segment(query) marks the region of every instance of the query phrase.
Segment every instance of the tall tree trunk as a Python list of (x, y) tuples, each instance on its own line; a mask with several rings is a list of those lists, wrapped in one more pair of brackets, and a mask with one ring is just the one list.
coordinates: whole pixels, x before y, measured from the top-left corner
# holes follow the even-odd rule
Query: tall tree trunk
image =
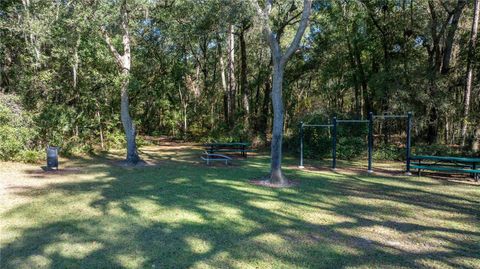
[(136, 130), (129, 112), (129, 101), (128, 88), (130, 77), (131, 60), (130, 37), (128, 25), (128, 16), (127, 1), (123, 0), (121, 8), (121, 26), (123, 33), (122, 43), (123, 43), (124, 54), (120, 55), (113, 45), (108, 34), (104, 28), (102, 28), (105, 40), (109, 47), (121, 72), (121, 119), (125, 134), (127, 143), (127, 151), (126, 162), (129, 164), (136, 164), (140, 159), (138, 155), (136, 143)]
[(80, 44), (81, 39), (78, 37), (76, 44), (74, 48), (73, 62), (72, 67), (72, 71), (73, 89), (75, 89), (77, 88), (78, 76), (79, 58), (78, 51)]
[(273, 74), (272, 102), (274, 119), (273, 117), (272, 141), (271, 142), (271, 173), (270, 178), (272, 182), (282, 185), (286, 184), (287, 182), (286, 178), (283, 176), (281, 168), (282, 156), (282, 149), (283, 131), (284, 123), (283, 119), (284, 117), (284, 113), (282, 93), (282, 87), (284, 71), (284, 66), (280, 63), (274, 63)]
[(245, 30), (243, 27), (239, 34), (240, 54), (241, 67), (240, 80), (240, 84), (242, 96), (244, 124), (244, 129), (249, 130), (250, 107), (249, 102), (249, 93), (247, 81), (247, 57), (245, 37)]
[(127, 146), (127, 153), (126, 162), (132, 164), (136, 164), (139, 160), (136, 143), (136, 130), (129, 112), (129, 99), (128, 90), (130, 71), (126, 69), (122, 73), (121, 98), (121, 119), (124, 130), (126, 136)]
[(233, 25), (229, 25), (228, 30), (227, 43), (228, 59), (227, 57), (228, 69), (227, 67), (228, 73), (228, 81), (229, 97), (230, 115), (229, 123), (232, 125), (234, 121), (233, 117), (236, 113), (236, 89), (235, 66), (235, 41), (234, 30)]
[[(430, 31), (432, 42), (424, 44), (428, 53), (428, 75), (429, 85), (427, 89), (427, 93), (431, 98), (431, 102), (425, 106), (425, 112), (428, 120), (427, 133), (427, 142), (431, 144), (436, 142), (438, 137), (438, 127), (439, 111), (435, 108), (438, 94), (437, 80), (441, 72), (443, 61), (443, 56), (441, 46), (447, 27), (453, 18), (456, 12), (448, 12), (446, 19), (441, 23), (436, 10), (436, 3), (432, 0), (428, 0), (428, 8), (431, 16)], [(461, 4), (462, 0), (458, 0), (457, 7)], [(455, 33), (454, 28), (450, 28), (451, 32)]]
[(183, 124), (184, 136), (184, 140), (188, 139), (187, 138), (188, 126), (187, 116), (188, 118), (187, 109), (188, 105), (186, 104), (184, 104), (183, 109), (183, 117), (184, 115)]
[[(354, 107), (355, 115), (358, 117), (362, 117), (363, 115), (361, 107), (360, 98), (360, 88), (358, 80), (358, 72), (353, 72), (352, 77), (353, 77), (354, 89)], [(357, 65), (356, 67), (355, 59), (351, 43), (349, 39), (347, 39), (348, 51), (351, 68), (354, 70), (357, 70)], [(347, 37), (350, 38), (350, 36)]]
[(480, 124), (478, 124), (474, 131), (473, 136), (472, 147), (472, 151), (476, 153), (480, 151)]
[(474, 5), (474, 15), (472, 23), (471, 33), (469, 43), (468, 57), (467, 64), (467, 69), (466, 84), (464, 92), (464, 101), (463, 114), (461, 135), (462, 139), (461, 145), (465, 147), (466, 135), (467, 137), (468, 122), (470, 107), (470, 103), (472, 88), (473, 74), (473, 70), (472, 63), (475, 56), (475, 52), (477, 37), (479, 16), (480, 2), (479, 0), (475, 0)]
[(230, 96), (228, 88), (225, 70), (225, 66), (223, 57), (220, 50), (220, 59), (219, 57), (220, 64), (220, 68), (222, 84), (223, 92), (224, 115), (225, 121), (229, 126), (230, 124), (230, 119), (231, 109), (230, 104), (231, 104), (230, 100)]
[(373, 106), (372, 102), (372, 98), (368, 90), (368, 84), (366, 76), (361, 58), (361, 53), (355, 41), (353, 43), (353, 52), (356, 66), (357, 66), (358, 77), (360, 81), (361, 89), (361, 93), (359, 94), (363, 96), (363, 113), (364, 115), (368, 115), (368, 113), (372, 111)]
[(265, 141), (267, 141), (267, 135), (268, 119), (268, 115), (270, 115), (270, 109), (271, 91), (271, 87), (270, 78), (265, 79), (265, 90), (262, 108), (261, 114), (259, 118), (259, 129)]
[(30, 14), (30, 0), (22, 0), (22, 2), (24, 10), (24, 23), (26, 24), (25, 29), (24, 37), (27, 47), (28, 48), (32, 50), (32, 54), (34, 59), (34, 70), (37, 70), (40, 66), (41, 55), (40, 51), (38, 38), (35, 36), (33, 26), (36, 22), (32, 22), (32, 17)]
[[(187, 111), (188, 105), (187, 98), (187, 94), (183, 95), (181, 89), (180, 85), (178, 85), (178, 90), (180, 99), (182, 106), (182, 110), (181, 114), (183, 115), (183, 139), (185, 140), (187, 137)], [(195, 87), (194, 82), (192, 86), (194, 89)]]
[(102, 124), (101, 116), (98, 103), (96, 103), (97, 108), (96, 115), (96, 116), (98, 120), (99, 131), (101, 147), (102, 150), (105, 150), (104, 141), (103, 129)]
[(444, 143), (447, 144), (449, 143), (450, 139), (449, 140), (450, 136), (449, 138), (450, 126), (449, 118), (447, 115), (445, 118), (445, 126), (444, 139)]
[(447, 32), (447, 36), (445, 42), (441, 72), (443, 74), (447, 74), (449, 71), (453, 45), (456, 32), (458, 28), (458, 24), (463, 10), (466, 4), (466, 0), (458, 0), (456, 5), (452, 13), (453, 13), (451, 21), (449, 24), (449, 28)]

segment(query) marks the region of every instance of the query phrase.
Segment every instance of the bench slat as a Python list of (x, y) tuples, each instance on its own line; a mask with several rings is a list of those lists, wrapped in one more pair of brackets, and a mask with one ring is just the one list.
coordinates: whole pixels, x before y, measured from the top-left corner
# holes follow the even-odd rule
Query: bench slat
[(225, 162), (226, 165), (228, 165), (228, 162), (233, 159), (225, 155), (217, 154), (213, 154), (206, 152), (202, 154), (201, 159), (205, 161), (206, 161), (207, 165), (212, 161), (220, 161)]
[(443, 163), (433, 163), (421, 162), (423, 163), (412, 162), (411, 165), (424, 166), (433, 166), (450, 167), (455, 167), (460, 168), (462, 167), (467, 168), (471, 168), (472, 166), (471, 164), (467, 164)]
[(415, 165), (411, 165), (411, 168), (416, 169), (426, 170), (439, 171), (455, 172), (460, 173), (480, 173), (480, 170), (467, 169), (457, 168), (447, 167), (437, 166), (433, 166)]
[(228, 159), (223, 159), (217, 158), (219, 159), (215, 158), (216, 159), (212, 158), (207, 158), (201, 157), (202, 160), (209, 161), (222, 161), (224, 162), (230, 160)]
[(446, 161), (455, 162), (455, 161), (459, 162), (474, 163), (480, 163), (480, 158), (457, 157), (441, 156), (427, 156), (417, 155), (415, 156), (411, 156), (410, 159), (413, 160), (429, 160)]
[(207, 151), (214, 152), (252, 152), (255, 150), (251, 150), (245, 149), (247, 150), (237, 149), (206, 149)]
[(232, 146), (250, 146), (250, 143), (236, 142), (232, 142), (234, 143), (208, 143), (204, 144), (204, 146), (213, 147), (218, 147), (227, 146), (225, 147)]
[[(209, 159), (211, 160), (215, 159), (224, 160), (232, 160), (232, 158), (228, 156), (220, 154), (206, 153), (202, 154), (208, 158), (205, 159)], [(204, 158), (203, 155), (202, 158)], [(210, 157), (215, 157), (213, 158)]]

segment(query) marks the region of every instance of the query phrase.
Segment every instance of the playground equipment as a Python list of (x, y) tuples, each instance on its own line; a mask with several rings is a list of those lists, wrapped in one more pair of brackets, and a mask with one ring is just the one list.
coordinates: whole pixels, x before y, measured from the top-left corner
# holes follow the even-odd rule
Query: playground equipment
[(371, 112), (370, 112), (367, 120), (345, 119), (337, 119), (335, 116), (332, 120), (332, 124), (305, 124), (301, 121), (300, 128), (300, 163), (299, 168), (304, 168), (304, 128), (309, 127), (332, 128), (331, 136), (332, 142), (332, 169), (335, 170), (337, 165), (337, 129), (339, 124), (368, 124), (368, 172), (373, 173), (373, 159), (372, 161), (374, 143), (373, 139), (374, 135), (373, 125), (375, 120), (406, 119), (406, 142), (405, 140), (406, 150), (405, 154), (406, 160), (406, 174), (410, 175), (411, 145), (411, 136), (412, 114), (410, 111), (405, 115), (391, 115), (387, 114), (381, 115), (375, 115)]

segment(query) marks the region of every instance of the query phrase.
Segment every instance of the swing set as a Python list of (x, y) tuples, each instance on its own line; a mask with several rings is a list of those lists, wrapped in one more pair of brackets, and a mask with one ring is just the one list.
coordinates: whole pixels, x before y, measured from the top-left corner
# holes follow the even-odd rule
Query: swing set
[(373, 161), (374, 133), (374, 122), (377, 120), (384, 120), (382, 121), (401, 119), (406, 121), (406, 139), (405, 143), (406, 147), (405, 157), (406, 174), (410, 176), (411, 142), (412, 114), (410, 111), (405, 115), (389, 115), (391, 114), (375, 115), (371, 112), (370, 112), (367, 120), (345, 119), (337, 119), (335, 116), (332, 120), (332, 124), (306, 124), (301, 121), (300, 128), (300, 163), (299, 168), (304, 168), (304, 128), (326, 128), (331, 129), (332, 153), (332, 162), (331, 166), (334, 171), (337, 167), (337, 130), (339, 125), (346, 124), (368, 124), (368, 173), (373, 173)]

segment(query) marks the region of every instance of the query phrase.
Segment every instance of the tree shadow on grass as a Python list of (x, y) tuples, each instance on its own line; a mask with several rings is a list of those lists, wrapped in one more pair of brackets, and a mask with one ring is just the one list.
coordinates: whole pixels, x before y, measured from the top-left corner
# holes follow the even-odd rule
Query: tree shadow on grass
[[(41, 267), (50, 268), (130, 268), (175, 268), (204, 267), (241, 268), (245, 267), (328, 268), (355, 267), (426, 267), (433, 266), (475, 268), (480, 260), (479, 254), (480, 231), (467, 223), (478, 221), (479, 214), (478, 197), (464, 197), (447, 194), (418, 185), (403, 186), (391, 185), (390, 179), (374, 179), (328, 173), (314, 174), (288, 170), (291, 176), (301, 179), (301, 185), (291, 189), (273, 189), (250, 185), (247, 180), (268, 172), (266, 164), (249, 160), (243, 168), (189, 166), (183, 162), (172, 162), (170, 166), (127, 169), (115, 167), (94, 168), (95, 173), (101, 171), (103, 175), (93, 180), (52, 184), (41, 189), (19, 191), (16, 195), (31, 196), (36, 202), (17, 206), (0, 216), (9, 221), (19, 221), (22, 225), (7, 225), (5, 232), (18, 234), (0, 247), (1, 268)], [(454, 226), (446, 216), (462, 217), (465, 225)], [(432, 223), (421, 221), (428, 220), (430, 212), (438, 215), (431, 217)], [(439, 223), (436, 218), (446, 218)], [(415, 211), (423, 216), (416, 216)]]

